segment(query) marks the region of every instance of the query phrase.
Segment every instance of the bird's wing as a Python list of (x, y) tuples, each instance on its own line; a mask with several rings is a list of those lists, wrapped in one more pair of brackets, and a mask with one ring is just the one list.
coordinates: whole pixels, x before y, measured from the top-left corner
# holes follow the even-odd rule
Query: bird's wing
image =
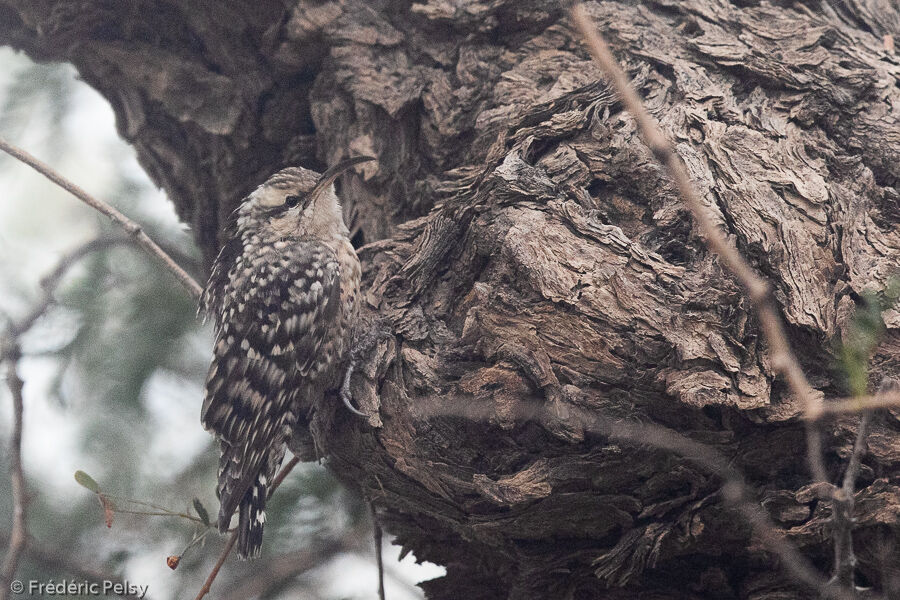
[(272, 338), (284, 353), (292, 355), (298, 373), (303, 377), (316, 376), (315, 370), (321, 363), (320, 349), (337, 340), (328, 339), (336, 332), (335, 324), (340, 315), (341, 289), (340, 265), (333, 250), (323, 244), (305, 243), (292, 248), (294, 256), (287, 264), (288, 277), (287, 304), (293, 307), (288, 313), (287, 318), (280, 321), (280, 327)]
[(233, 287), (222, 292), (222, 309), (201, 417), (204, 427), (216, 433), (223, 443), (223, 460), (220, 464), (220, 490), (221, 514), (231, 515), (255, 478), (273, 444), (279, 443), (296, 417), (291, 411), (294, 395), (316, 363), (316, 353), (325, 342), (338, 311), (340, 299), (340, 276), (339, 265), (332, 251), (322, 244), (307, 242), (293, 245), (283, 253), (269, 256), (254, 266), (254, 261), (245, 259), (229, 282)]
[(235, 266), (242, 250), (243, 243), (237, 232), (237, 226), (234, 216), (225, 229), (224, 236), (227, 241), (220, 250), (213, 264), (209, 278), (200, 299), (199, 312), (206, 317), (212, 316), (217, 323), (221, 321), (225, 291), (228, 289), (229, 278), (231, 271)]

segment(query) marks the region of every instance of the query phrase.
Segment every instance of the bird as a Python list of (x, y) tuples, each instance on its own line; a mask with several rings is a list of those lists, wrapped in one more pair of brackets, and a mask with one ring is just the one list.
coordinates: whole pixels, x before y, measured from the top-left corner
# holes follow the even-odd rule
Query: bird
[[(220, 450), (217, 491), (221, 503), (216, 526), (222, 534), (229, 530), (233, 514), (238, 513), (237, 548), (240, 558), (250, 559), (260, 556), (267, 496), (285, 453), (285, 446), (299, 420), (306, 417), (315, 401), (340, 379), (340, 370), (358, 313), (361, 267), (342, 216), (342, 209), (333, 184), (341, 174), (358, 164), (376, 159), (356, 156), (320, 173), (301, 167), (287, 167), (274, 174), (241, 201), (225, 229), (225, 242), (215, 260), (200, 301), (200, 312), (215, 319), (215, 337), (212, 360), (206, 380), (200, 422), (218, 439)], [(350, 369), (346, 370), (340, 395), (350, 410), (361, 415), (348, 398)]]

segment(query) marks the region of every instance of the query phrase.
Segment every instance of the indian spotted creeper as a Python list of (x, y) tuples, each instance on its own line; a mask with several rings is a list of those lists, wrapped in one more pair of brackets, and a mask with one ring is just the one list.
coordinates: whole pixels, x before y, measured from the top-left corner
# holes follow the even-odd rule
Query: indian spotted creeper
[(245, 559), (258, 556), (261, 547), (267, 494), (285, 453), (285, 446), (294, 429), (327, 390), (335, 388), (345, 373), (341, 396), (353, 412), (348, 393), (349, 372), (342, 371), (351, 328), (357, 319), (361, 266), (351, 243), (333, 183), (344, 170), (372, 158), (360, 157), (342, 162), (321, 175), (305, 168), (290, 167), (276, 173), (243, 200), (226, 232), (227, 240), (216, 259), (201, 301), (201, 309), (216, 319), (216, 338), (201, 416), (204, 427), (216, 435), (221, 449), (217, 490), (220, 498), (218, 530), (227, 532), (234, 512), (238, 512), (238, 554)]

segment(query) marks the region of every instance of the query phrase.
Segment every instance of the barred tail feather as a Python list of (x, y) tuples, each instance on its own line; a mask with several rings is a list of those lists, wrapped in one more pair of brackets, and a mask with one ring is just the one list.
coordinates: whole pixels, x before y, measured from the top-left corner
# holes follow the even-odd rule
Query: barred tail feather
[(253, 485), (248, 490), (241, 502), (239, 512), (237, 552), (242, 559), (250, 559), (257, 558), (260, 554), (262, 543), (265, 518), (265, 509), (267, 490), (267, 485), (262, 482), (266, 481), (262, 476), (257, 478)]
[[(238, 538), (237, 543), (239, 556), (244, 559), (251, 559), (259, 556), (262, 543), (263, 530), (266, 517), (265, 508), (270, 486), (275, 479), (285, 452), (284, 442), (279, 439), (275, 441), (275, 450), (256, 457), (247, 468), (247, 458), (239, 447), (234, 447), (223, 440), (221, 444), (221, 453), (218, 481), (218, 491), (220, 502), (220, 508), (217, 525), (221, 533), (228, 532), (234, 512), (238, 512)], [(261, 469), (257, 471), (251, 469), (261, 463)]]
[(243, 477), (241, 468), (242, 454), (240, 448), (232, 446), (223, 440), (219, 443), (221, 451), (219, 464), (217, 492), (220, 503), (217, 525), (220, 532), (225, 533), (230, 527), (232, 516), (238, 508), (246, 493), (252, 488), (249, 477)]

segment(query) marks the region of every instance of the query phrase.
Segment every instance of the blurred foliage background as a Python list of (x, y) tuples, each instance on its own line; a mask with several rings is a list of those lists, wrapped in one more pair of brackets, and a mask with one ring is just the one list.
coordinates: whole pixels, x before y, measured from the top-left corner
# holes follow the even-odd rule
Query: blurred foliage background
[[(194, 497), (214, 516), (219, 507), (214, 492), (217, 451), (199, 422), (202, 388), (212, 345), (211, 330), (195, 317), (195, 303), (170, 274), (130, 244), (116, 244), (81, 258), (64, 278), (51, 308), (21, 340), (24, 354), (18, 370), (26, 385), (23, 457), (30, 498), (28, 523), (33, 542), (18, 571), (19, 580), (85, 580), (85, 574), (116, 576), (149, 588), (147, 599), (193, 598), (215, 562), (224, 540), (214, 532), (187, 552), (174, 572), (166, 566), (166, 557), (180, 554), (202, 527), (184, 518), (117, 513), (109, 529), (97, 496), (77, 484), (72, 474), (82, 468), (108, 493), (195, 514)], [(106, 200), (137, 221), (200, 282), (203, 278), (199, 254), (165, 197), (151, 185), (128, 146), (116, 136), (112, 109), (66, 65), (37, 65), (5, 48), (0, 53), (0, 136), (38, 156), (97, 197)], [(377, 594), (372, 531), (367, 507), (317, 464), (300, 464), (277, 492), (268, 511), (263, 557), (252, 564), (230, 558), (213, 587), (212, 598), (375, 598)], [(0, 316), (15, 320), (27, 312), (40, 296), (40, 280), (64, 255), (92, 239), (122, 236), (105, 219), (21, 164), (3, 154), (0, 163)], [(398, 549), (385, 545), (387, 593), (392, 600), (422, 597), (414, 582), (442, 574), (434, 565), (418, 566), (411, 555), (398, 563)], [(9, 391), (0, 387), (0, 431), (3, 446), (0, 482), (0, 547), (8, 540), (12, 506), (7, 469), (11, 412)]]

